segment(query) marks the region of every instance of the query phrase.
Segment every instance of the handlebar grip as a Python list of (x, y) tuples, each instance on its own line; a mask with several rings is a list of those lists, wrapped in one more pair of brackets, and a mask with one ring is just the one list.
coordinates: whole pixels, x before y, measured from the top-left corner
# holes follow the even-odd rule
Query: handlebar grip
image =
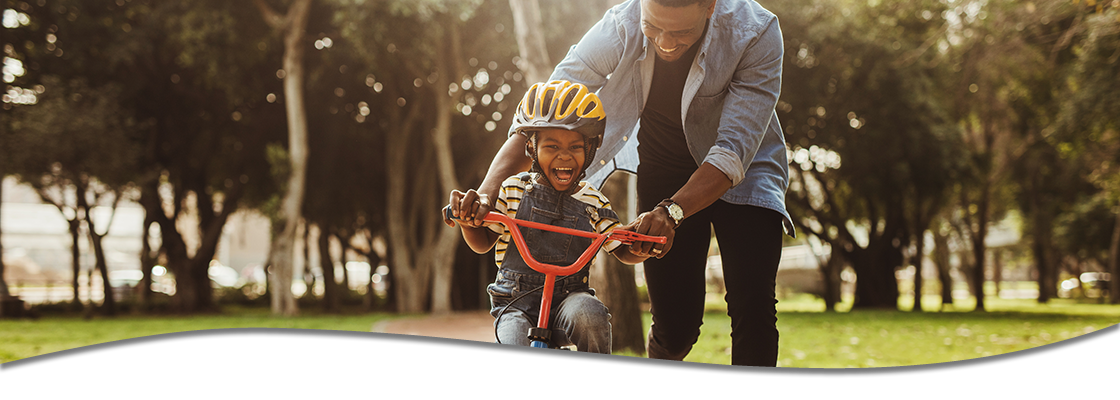
[(443, 209), (444, 215), (446, 219), (455, 220), (459, 220), (459, 218), (458, 218), (453, 215), (451, 211), (450, 206), (445, 206)]

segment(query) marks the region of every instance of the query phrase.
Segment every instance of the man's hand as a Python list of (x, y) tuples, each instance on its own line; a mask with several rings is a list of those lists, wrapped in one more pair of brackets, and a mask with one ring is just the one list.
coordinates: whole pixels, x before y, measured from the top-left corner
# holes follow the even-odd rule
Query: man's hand
[(658, 207), (651, 211), (640, 214), (633, 222), (617, 229), (629, 230), (642, 234), (653, 236), (663, 236), (667, 239), (665, 244), (650, 242), (636, 242), (630, 245), (630, 253), (640, 257), (655, 257), (660, 259), (671, 249), (675, 233), (675, 224), (664, 207)]
[[(467, 227), (476, 228), (483, 226), (483, 220), (492, 208), (488, 195), (478, 193), (475, 189), (471, 189), (464, 193), (454, 189), (451, 193), (448, 204), (452, 215), (459, 219), (461, 224)], [(444, 223), (451, 227), (455, 227), (455, 222), (444, 215)]]

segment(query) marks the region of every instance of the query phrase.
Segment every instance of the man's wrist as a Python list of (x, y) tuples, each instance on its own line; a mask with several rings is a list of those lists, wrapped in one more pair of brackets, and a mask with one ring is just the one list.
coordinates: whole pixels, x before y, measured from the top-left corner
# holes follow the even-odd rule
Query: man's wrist
[(674, 226), (674, 229), (680, 225), (684, 218), (684, 214), (682, 208), (670, 198), (662, 201), (654, 210), (663, 209), (666, 213), (669, 220), (673, 222)]

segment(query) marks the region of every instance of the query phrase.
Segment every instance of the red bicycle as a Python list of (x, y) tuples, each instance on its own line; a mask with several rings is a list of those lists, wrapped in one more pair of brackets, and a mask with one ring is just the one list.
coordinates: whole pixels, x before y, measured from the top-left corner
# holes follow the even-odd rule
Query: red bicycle
[[(548, 328), (553, 291), (557, 276), (565, 277), (576, 273), (586, 266), (607, 240), (614, 240), (626, 245), (641, 241), (665, 244), (667, 239), (662, 236), (652, 236), (640, 234), (630, 231), (613, 230), (604, 234), (561, 227), (536, 222), (514, 219), (498, 212), (489, 212), (483, 221), (503, 224), (508, 228), (518, 249), (526, 262), (532, 269), (545, 275), (544, 285), (524, 293), (508, 304), (514, 304), (516, 300), (537, 290), (543, 290), (537, 327), (531, 328), (528, 336), (531, 342), (531, 347), (542, 348), (559, 348), (570, 344), (564, 336), (553, 341), (552, 330)], [(530, 254), (520, 230), (521, 226), (594, 239), (589, 246), (574, 263), (566, 266), (554, 265), (538, 261)], [(451, 214), (450, 206), (443, 209), (447, 219), (460, 220)], [(499, 314), (498, 318), (505, 312), (504, 308)]]

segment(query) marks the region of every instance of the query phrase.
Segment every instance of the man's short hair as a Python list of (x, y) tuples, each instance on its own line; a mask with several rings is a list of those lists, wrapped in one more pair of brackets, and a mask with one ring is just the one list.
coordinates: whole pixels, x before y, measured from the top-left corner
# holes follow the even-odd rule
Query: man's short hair
[(706, 8), (711, 5), (714, 0), (652, 0), (662, 6), (676, 8), (694, 5), (699, 5)]

